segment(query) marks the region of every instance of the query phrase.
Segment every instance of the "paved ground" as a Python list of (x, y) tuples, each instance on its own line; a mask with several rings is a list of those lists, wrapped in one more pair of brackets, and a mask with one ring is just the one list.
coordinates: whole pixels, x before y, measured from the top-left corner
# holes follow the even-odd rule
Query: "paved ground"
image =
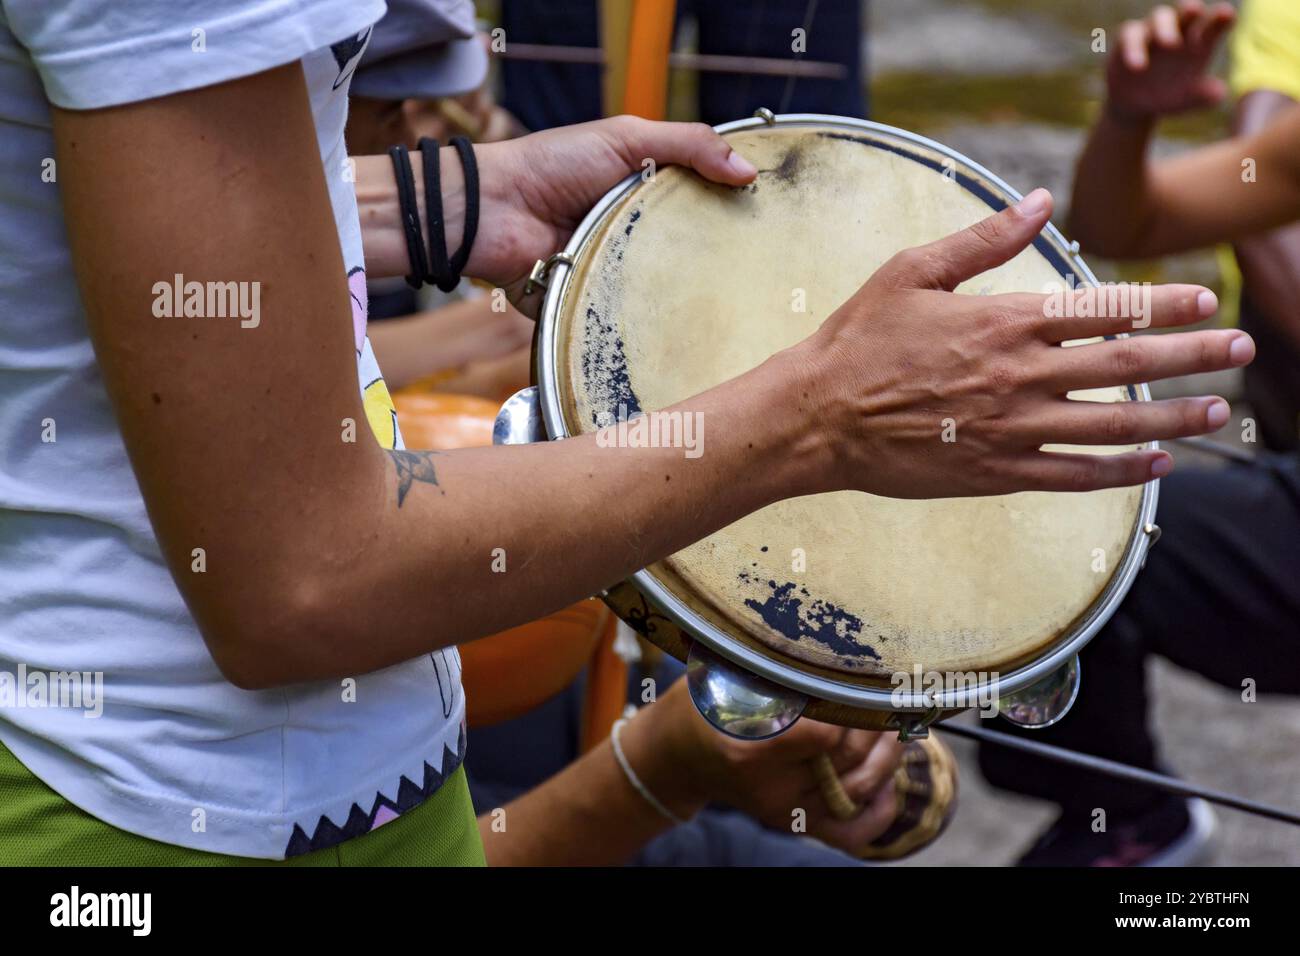
[[(1129, 0), (872, 0), (868, 55), (873, 71), (874, 118), (925, 133), (977, 159), (1024, 192), (1039, 184), (1050, 187), (1063, 205), (1068, 195), (1070, 171), (1098, 93), (1100, 58), (1089, 50), (1092, 28), (1109, 28), (1148, 5)], [(1168, 762), (1190, 780), (1280, 805), (1300, 808), (1300, 702), (1272, 699), (1244, 705), (1236, 691), (1222, 689), (1158, 660), (1151, 662), (1151, 677), (1157, 702), (1155, 718)], [(1054, 814), (1050, 805), (989, 790), (973, 766), (971, 742), (949, 738), (963, 766), (963, 798), (952, 828), (939, 843), (910, 862), (917, 864), (991, 865), (1009, 863)], [(1300, 829), (1220, 809), (1220, 839), (1211, 863), (1269, 865), (1300, 863)], [(1127, 268), (1104, 262), (1090, 263), (1102, 279), (1189, 279), (1222, 287), (1214, 254), (1197, 254)], [(1184, 137), (1205, 137), (1222, 128), (1222, 116), (1184, 120), (1173, 128)], [(1230, 375), (1211, 387), (1232, 399), (1240, 388)], [(1185, 148), (1185, 139), (1162, 142), (1162, 149)], [(1181, 465), (1195, 457), (1179, 453)], [(1188, 384), (1164, 391), (1189, 390)]]

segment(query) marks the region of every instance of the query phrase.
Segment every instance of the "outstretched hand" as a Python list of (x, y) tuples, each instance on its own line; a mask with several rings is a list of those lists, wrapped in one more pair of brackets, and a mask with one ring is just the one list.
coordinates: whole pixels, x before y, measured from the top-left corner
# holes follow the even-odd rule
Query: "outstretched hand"
[[(1051, 294), (955, 295), (958, 284), (1010, 260), (1028, 246), (1047, 224), (1053, 202), (1046, 190), (1036, 190), (1015, 206), (928, 245), (902, 251), (887, 262), (811, 336), (788, 352), (810, 370), (809, 400), (830, 432), (834, 466), (822, 491), (853, 489), (901, 499), (1006, 494), (1027, 490), (1079, 491), (1138, 484), (1167, 475), (1173, 464), (1168, 452), (1147, 447), (1106, 455), (1048, 449), (1046, 445), (1125, 446), (1216, 431), (1230, 418), (1228, 404), (1214, 395), (1119, 403), (1070, 400), (1070, 392), (1109, 388), (1243, 366), (1254, 357), (1254, 341), (1239, 330), (1216, 329), (1098, 341), (1062, 349), (1062, 343), (1111, 336), (1141, 328), (1170, 330), (1198, 323), (1215, 313), (1218, 299), (1208, 289), (1193, 285), (1133, 286), (1100, 291), (1089, 286)], [(952, 441), (940, 440), (944, 421), (954, 429)]]

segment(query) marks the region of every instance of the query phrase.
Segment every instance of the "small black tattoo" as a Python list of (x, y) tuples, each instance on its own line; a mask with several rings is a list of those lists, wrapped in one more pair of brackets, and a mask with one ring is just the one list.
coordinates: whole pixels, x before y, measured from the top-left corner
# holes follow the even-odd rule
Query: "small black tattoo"
[(395, 464), (398, 481), (398, 505), (400, 509), (413, 482), (418, 481), (437, 486), (438, 482), (432, 458), (437, 452), (427, 451), (389, 450)]

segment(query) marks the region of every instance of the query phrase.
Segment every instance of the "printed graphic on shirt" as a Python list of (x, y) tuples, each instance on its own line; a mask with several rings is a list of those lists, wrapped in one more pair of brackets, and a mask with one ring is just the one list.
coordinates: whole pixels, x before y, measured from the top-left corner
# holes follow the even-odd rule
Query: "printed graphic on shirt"
[(461, 687), (461, 669), (458, 651), (453, 648), (442, 650), (430, 655), (438, 682), (442, 705), (443, 718), (449, 718), (455, 708), (458, 694)]
[(330, 49), (338, 68), (338, 74), (333, 83), (333, 89), (336, 90), (349, 81), (370, 38), (372, 27), (369, 27), (356, 36), (332, 45)]
[(370, 427), (380, 445), (388, 450), (404, 448), (398, 426), (395, 406), (379, 368), (366, 333), (368, 302), (365, 273), (363, 267), (355, 267), (347, 274), (352, 312), (354, 338), (365, 413)]
[[(363, 385), (363, 402), (368, 422), (372, 431), (382, 447), (393, 450), (402, 448), (394, 403), (382, 377), (375, 377)], [(371, 359), (370, 364), (374, 364), (373, 355), (367, 338), (364, 346)]]
[(440, 788), (443, 784), (462, 764), (466, 748), (465, 726), (461, 724), (455, 752), (444, 744), (440, 770), (435, 770), (427, 761), (423, 765), (424, 778), (419, 784), (402, 775), (395, 788), (395, 796), (391, 797), (381, 791), (377, 792), (368, 812), (354, 802), (346, 820), (339, 824), (324, 814), (319, 818), (310, 837), (300, 824), (295, 824), (284, 854), (288, 858), (331, 847), (367, 833), (416, 808)]
[(348, 285), (350, 294), (354, 336), (354, 346), (359, 356), (362, 350), (363, 341), (366, 336), (368, 316), (368, 297), (366, 275), (363, 267), (358, 266), (351, 269), (348, 274)]

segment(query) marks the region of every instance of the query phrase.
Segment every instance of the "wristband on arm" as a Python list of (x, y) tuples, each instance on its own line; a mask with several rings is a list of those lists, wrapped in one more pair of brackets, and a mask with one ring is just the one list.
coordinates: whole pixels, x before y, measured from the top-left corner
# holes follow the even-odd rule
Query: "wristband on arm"
[[(424, 163), (426, 190), (426, 206), (430, 235), (430, 266), (428, 280), (444, 292), (450, 292), (457, 286), (470, 253), (477, 229), (479, 210), (479, 184), (476, 162), (472, 146), (465, 136), (456, 136), (450, 142), (458, 154), (464, 172), (465, 214), (461, 247), (448, 259), (440, 184), (440, 144), (436, 139), (420, 138), (419, 143)], [(436, 184), (438, 188), (431, 190), (430, 183)]]
[(393, 165), (398, 195), (400, 211), (410, 265), (410, 273), (405, 277), (408, 284), (414, 289), (422, 287), (426, 270), (426, 256), (416, 201), (416, 192), (412, 170), (406, 146), (398, 144), (388, 150)]
[(429, 234), (427, 251), (419, 224), (418, 208), (409, 156), (405, 146), (400, 145), (390, 148), (398, 187), (398, 199), (412, 272), (406, 277), (409, 285), (418, 289), (427, 281), (448, 293), (457, 286), (476, 237), (479, 214), (479, 181), (474, 151), (468, 139), (459, 135), (451, 141), (462, 163), (465, 183), (465, 219), (461, 246), (453, 256), (448, 257), (442, 203), (440, 173), (440, 145), (437, 140), (423, 137), (419, 141), (424, 174), (426, 218)]

